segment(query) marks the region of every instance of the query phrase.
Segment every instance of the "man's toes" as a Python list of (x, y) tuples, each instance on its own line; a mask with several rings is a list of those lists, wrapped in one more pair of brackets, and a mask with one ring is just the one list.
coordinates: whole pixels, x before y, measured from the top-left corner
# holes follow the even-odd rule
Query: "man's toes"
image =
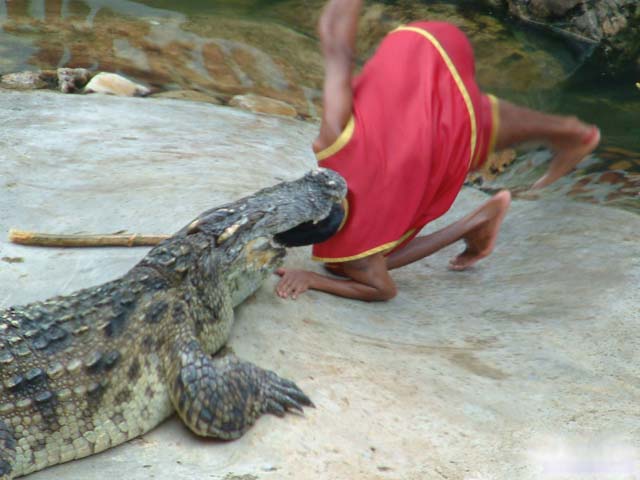
[(462, 271), (467, 269), (472, 264), (462, 263), (452, 263), (451, 265), (450, 263), (449, 269), (453, 271)]
[(494, 198), (495, 198), (500, 202), (501, 206), (505, 208), (509, 206), (510, 205), (512, 196), (510, 191), (508, 190), (502, 190), (495, 194)]
[(450, 269), (454, 271), (462, 271), (467, 269), (474, 265), (481, 258), (474, 257), (472, 258), (467, 258), (463, 260), (455, 262), (450, 265)]
[(461, 255), (457, 255), (459, 256), (453, 257), (449, 260), (449, 265), (452, 266), (456, 265), (460, 263), (460, 259)]
[(461, 271), (466, 269), (472, 266), (479, 261), (484, 258), (488, 256), (491, 252), (490, 250), (485, 250), (484, 252), (470, 254), (472, 253), (465, 252), (451, 259), (449, 263), (449, 269), (456, 271)]
[(464, 270), (468, 266), (469, 258), (465, 252), (459, 255), (450, 259), (449, 263), (449, 267), (451, 270), (458, 271)]
[(464, 266), (457, 264), (450, 264), (449, 269), (453, 271), (462, 271), (466, 269), (466, 266)]
[(598, 127), (593, 124), (590, 129), (586, 131), (585, 135), (583, 136), (582, 143), (591, 147), (595, 147), (600, 143), (601, 137), (601, 133)]

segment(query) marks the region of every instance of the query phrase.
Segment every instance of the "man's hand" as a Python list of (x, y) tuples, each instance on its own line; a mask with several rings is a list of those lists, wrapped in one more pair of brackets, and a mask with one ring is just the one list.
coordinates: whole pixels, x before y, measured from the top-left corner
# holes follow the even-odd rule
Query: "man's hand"
[(333, 278), (309, 271), (280, 268), (274, 272), (282, 277), (276, 288), (276, 294), (282, 298), (290, 298), (295, 299), (307, 290), (312, 289), (343, 297), (367, 301), (384, 301), (395, 297), (397, 293), (396, 287), (387, 270), (385, 257), (381, 254), (375, 254), (364, 258), (342, 263), (341, 270), (345, 278)]
[(284, 298), (288, 298), (290, 297), (295, 300), (298, 296), (306, 291), (310, 288), (314, 274), (308, 271), (279, 268), (274, 272), (282, 278), (276, 287), (276, 292), (279, 297)]

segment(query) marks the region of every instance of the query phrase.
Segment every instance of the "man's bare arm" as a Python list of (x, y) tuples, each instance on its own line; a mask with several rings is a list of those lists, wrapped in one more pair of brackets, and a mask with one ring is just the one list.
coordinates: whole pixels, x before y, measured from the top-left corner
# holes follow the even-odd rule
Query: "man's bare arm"
[(354, 60), (356, 55), (357, 22), (362, 6), (362, 0), (330, 0), (324, 9), (318, 24), (318, 31), (325, 60), (325, 76), (323, 90), (323, 116), (319, 135), (314, 144), (314, 151), (319, 151), (331, 145), (340, 134), (350, 118), (352, 110), (352, 97), (351, 80)]
[(314, 289), (339, 296), (366, 301), (382, 301), (391, 299), (398, 293), (395, 284), (387, 271), (385, 258), (380, 254), (351, 262), (345, 262), (341, 270), (349, 279), (338, 279), (307, 271), (282, 269), (276, 271), (282, 278), (275, 290), (281, 298), (295, 298), (308, 289)]

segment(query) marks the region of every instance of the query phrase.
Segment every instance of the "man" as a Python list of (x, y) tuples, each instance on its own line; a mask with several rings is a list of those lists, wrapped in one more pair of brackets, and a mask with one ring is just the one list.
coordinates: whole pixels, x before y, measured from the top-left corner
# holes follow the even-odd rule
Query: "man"
[(357, 26), (362, 0), (330, 0), (323, 11), (318, 28), (325, 61), (324, 108), (320, 132), (313, 145), (320, 166), (338, 171), (346, 179), (349, 189), (342, 223), (333, 236), (313, 246), (314, 260), (325, 262), (326, 269), (343, 278), (284, 268), (276, 271), (282, 278), (275, 289), (281, 298), (296, 298), (309, 288), (359, 300), (376, 301), (392, 299), (398, 291), (388, 271), (421, 259), (459, 240), (465, 240), (466, 249), (449, 263), (453, 270), (464, 270), (491, 253), (511, 199), (509, 191), (500, 192), (462, 219), (433, 234), (415, 237), (422, 227), (448, 210), (458, 194), (469, 171), (480, 167), (490, 153), (525, 141), (544, 141), (556, 152), (546, 173), (533, 185), (534, 189), (543, 188), (567, 173), (597, 146), (600, 140), (599, 130), (574, 118), (543, 114), (482, 94), (475, 82), (475, 68), (472, 48), (464, 34), (452, 25), (438, 22), (418, 22), (399, 28), (388, 34), (356, 79), (351, 82)]

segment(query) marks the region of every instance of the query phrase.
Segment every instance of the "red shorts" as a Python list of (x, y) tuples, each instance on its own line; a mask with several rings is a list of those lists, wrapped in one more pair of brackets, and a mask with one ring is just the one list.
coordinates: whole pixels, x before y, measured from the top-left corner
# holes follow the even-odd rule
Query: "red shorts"
[(417, 22), (395, 30), (386, 36), (373, 56), (353, 82), (353, 115), (342, 133), (332, 145), (316, 154), (321, 167), (333, 169), (344, 177), (348, 186), (347, 202), (348, 214), (342, 227), (331, 239), (313, 246), (313, 259), (329, 263), (349, 261), (381, 252), (387, 253), (403, 245), (416, 235), (422, 227), (448, 210), (459, 192), (470, 169), (480, 168), (492, 149), (497, 128), (497, 101), (481, 93), (475, 81), (475, 68), (472, 47), (464, 34), (452, 24), (437, 22)]

